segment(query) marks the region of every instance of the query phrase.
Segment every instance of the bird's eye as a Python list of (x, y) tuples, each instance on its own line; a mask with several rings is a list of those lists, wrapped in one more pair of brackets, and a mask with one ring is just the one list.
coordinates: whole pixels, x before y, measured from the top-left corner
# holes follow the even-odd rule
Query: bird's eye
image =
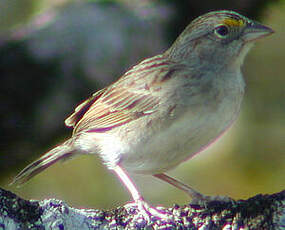
[(224, 38), (228, 35), (229, 31), (228, 27), (224, 25), (220, 25), (215, 28), (215, 33), (218, 37), (223, 38)]

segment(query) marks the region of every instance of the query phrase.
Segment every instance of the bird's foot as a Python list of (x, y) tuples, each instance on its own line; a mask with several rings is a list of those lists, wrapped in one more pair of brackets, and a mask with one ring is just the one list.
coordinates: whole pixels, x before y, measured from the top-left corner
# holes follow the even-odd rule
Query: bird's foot
[(157, 218), (163, 221), (166, 221), (172, 219), (172, 218), (171, 214), (166, 212), (165, 209), (158, 210), (161, 208), (155, 208), (151, 206), (145, 201), (141, 198), (139, 199), (126, 205), (125, 206), (126, 209), (133, 207), (137, 208), (139, 212), (138, 214), (144, 218), (148, 223), (150, 222), (152, 218)]
[(198, 205), (203, 207), (207, 207), (211, 204), (214, 204), (216, 202), (223, 203), (236, 202), (233, 199), (227, 196), (210, 196), (204, 195), (200, 193), (198, 193), (194, 195), (193, 196), (193, 192), (191, 196), (192, 199), (190, 203), (190, 204), (194, 205)]

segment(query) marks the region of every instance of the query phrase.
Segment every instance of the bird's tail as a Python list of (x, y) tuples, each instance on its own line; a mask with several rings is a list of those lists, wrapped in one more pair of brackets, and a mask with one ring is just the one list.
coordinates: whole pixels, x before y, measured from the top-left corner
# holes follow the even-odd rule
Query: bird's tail
[(54, 148), (45, 154), (37, 160), (33, 162), (23, 169), (14, 179), (11, 183), (11, 185), (14, 184), (20, 185), (26, 182), (33, 177), (41, 172), (45, 169), (52, 165), (60, 160), (66, 160), (70, 158), (75, 155), (75, 150), (72, 143), (73, 141), (71, 138), (60, 145)]

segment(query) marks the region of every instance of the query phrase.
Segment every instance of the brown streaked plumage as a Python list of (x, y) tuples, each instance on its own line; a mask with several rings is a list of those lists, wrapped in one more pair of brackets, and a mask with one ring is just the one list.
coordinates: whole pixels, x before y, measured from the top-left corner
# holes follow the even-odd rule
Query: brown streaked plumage
[[(112, 85), (101, 90), (96, 93), (77, 107), (72, 115), (65, 120), (65, 125), (74, 127), (74, 134), (83, 131), (90, 131), (89, 128), (91, 128), (93, 132), (101, 132), (104, 130), (109, 130), (139, 118), (142, 116), (148, 115), (155, 111), (159, 101), (159, 94), (153, 94), (152, 90), (161, 83), (172, 77), (175, 71), (178, 71), (184, 67), (171, 62), (166, 56), (160, 55), (146, 60), (137, 65), (124, 74), (119, 80)], [(130, 87), (128, 79), (130, 78), (132, 83), (137, 82)], [(173, 66), (173, 68), (168, 67)]]

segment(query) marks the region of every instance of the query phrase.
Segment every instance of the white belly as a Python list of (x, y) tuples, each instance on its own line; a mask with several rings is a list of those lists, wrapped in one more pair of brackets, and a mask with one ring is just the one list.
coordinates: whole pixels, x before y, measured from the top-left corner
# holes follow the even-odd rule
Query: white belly
[(164, 172), (176, 166), (182, 162), (190, 158), (213, 142), (216, 139), (230, 126), (237, 116), (232, 114), (230, 115), (221, 111), (215, 115), (217, 116), (203, 115), (199, 117), (191, 117), (191, 113), (189, 116), (186, 115), (163, 132), (156, 135), (149, 139), (148, 143), (144, 143), (136, 152), (124, 155), (121, 162), (123, 167), (130, 171), (137, 173), (152, 174)]

